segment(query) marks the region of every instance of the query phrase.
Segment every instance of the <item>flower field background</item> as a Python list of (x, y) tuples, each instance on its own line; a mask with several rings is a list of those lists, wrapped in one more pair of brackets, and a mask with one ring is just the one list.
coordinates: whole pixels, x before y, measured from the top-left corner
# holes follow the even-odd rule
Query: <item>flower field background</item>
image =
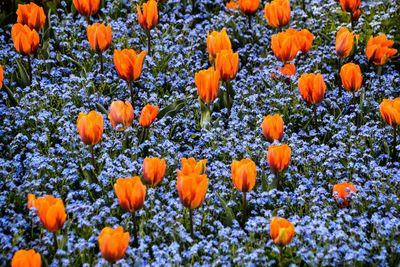
[[(283, 66), (271, 49), (271, 37), (278, 29), (270, 27), (264, 17), (264, 0), (250, 21), (239, 9), (228, 9), (222, 0), (197, 0), (194, 12), (190, 1), (169, 0), (158, 5), (159, 22), (151, 31), (151, 53), (146, 54), (140, 79), (133, 85), (137, 93), (132, 104), (135, 114), (132, 126), (120, 132), (113, 128), (108, 117), (111, 101), (132, 99), (126, 81), (120, 78), (114, 65), (114, 49), (130, 48), (139, 51), (147, 51), (147, 35), (138, 22), (136, 8), (142, 1), (102, 0), (100, 11), (91, 17), (90, 23), (101, 22), (112, 27), (112, 46), (102, 53), (104, 60), (104, 74), (100, 73), (99, 54), (90, 48), (86, 30), (88, 20), (79, 14), (70, 0), (45, 2), (46, 23), (39, 32), (40, 42), (37, 52), (31, 56), (32, 78), (30, 82), (27, 57), (17, 52), (11, 39), (12, 16), (2, 9), (0, 61), (4, 71), (0, 100), (0, 265), (8, 266), (19, 249), (32, 249), (41, 254), (42, 266), (100, 266), (108, 264), (99, 251), (98, 238), (103, 228), (121, 226), (131, 235), (124, 257), (116, 263), (121, 266), (178, 266), (182, 265), (245, 266), (302, 265), (397, 266), (400, 262), (400, 147), (393, 153), (393, 128), (382, 119), (379, 106), (383, 100), (400, 97), (400, 62), (398, 52), (381, 67), (369, 61), (365, 52), (368, 40), (383, 33), (394, 42), (393, 48), (398, 49), (400, 41), (400, 3), (392, 1), (361, 1), (361, 15), (352, 27), (349, 13), (343, 11), (338, 0), (305, 0), (305, 12), (300, 1), (291, 1), (290, 24), (282, 28), (307, 29), (315, 36), (310, 50), (292, 60), (296, 68), (294, 76), (286, 77), (278, 71)], [(199, 101), (194, 74), (211, 66), (206, 41), (208, 32), (220, 31), (224, 28), (229, 36), (233, 51), (239, 54), (239, 70), (230, 83), (235, 94), (231, 109), (224, 107), (221, 96), (214, 99), (210, 121), (203, 126), (204, 104)], [(138, 224), (138, 246), (133, 246), (133, 216), (121, 208), (113, 186), (119, 178), (143, 176), (142, 165), (145, 157), (158, 157), (166, 160), (165, 178), (155, 187), (147, 187), (144, 204), (136, 213)], [(183, 158), (207, 159), (205, 173), (208, 178), (208, 186), (203, 205), (193, 210), (194, 235), (190, 234), (188, 209), (181, 204), (177, 189), (177, 173)], [(288, 144), (291, 150), (290, 165), (281, 175), (283, 185), (279, 190), (273, 187), (275, 176), (267, 161), (268, 147), (273, 143), (265, 140), (261, 126), (265, 115), (281, 114), (285, 125), (283, 139), (274, 143)], [(336, 34), (343, 25), (359, 35), (354, 51), (342, 63), (354, 62), (360, 66), (363, 78), (361, 89), (353, 93), (344, 90), (338, 74), (338, 57), (335, 47)], [(44, 228), (35, 209), (27, 209), (28, 193), (36, 196), (53, 195), (63, 201), (67, 216), (62, 229), (57, 232), (57, 250), (53, 234)], [(233, 185), (231, 171), (232, 160), (251, 159), (257, 167), (256, 184), (247, 194), (247, 219), (242, 221), (242, 194)], [(87, 113), (92, 110), (99, 112), (104, 119), (104, 130), (99, 143), (93, 146), (95, 158), (94, 165), (89, 147), (83, 143), (77, 130), (79, 112)], [(299, 93), (298, 80), (303, 73), (322, 73), (326, 86), (325, 98), (317, 106), (317, 124), (314, 120), (313, 108), (304, 101)], [(270, 222), (275, 216), (287, 219), (295, 225), (295, 234), (291, 242), (284, 247), (276, 245), (270, 235)], [(356, 189), (345, 208), (333, 198), (333, 185), (350, 181)], [(142, 109), (147, 103), (159, 107), (158, 116), (148, 129), (137, 122)], [(227, 91), (228, 83), (220, 83), (219, 92)]]

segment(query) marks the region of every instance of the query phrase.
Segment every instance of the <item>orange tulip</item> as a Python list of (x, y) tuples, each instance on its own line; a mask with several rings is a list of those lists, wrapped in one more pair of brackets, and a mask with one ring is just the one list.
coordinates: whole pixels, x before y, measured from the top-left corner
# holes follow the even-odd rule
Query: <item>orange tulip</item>
[(182, 158), (180, 159), (182, 168), (182, 170), (178, 170), (178, 177), (188, 175), (193, 173), (201, 175), (201, 174), (205, 174), (206, 170), (206, 167), (207, 159), (203, 159), (196, 162), (195, 158), (191, 157), (192, 158)]
[(38, 252), (37, 254), (34, 249), (27, 250), (23, 250), (21, 249), (16, 252), (13, 257), (11, 263), (11, 267), (40, 267), (41, 265), (41, 256)]
[(28, 194), (28, 204), (27, 202), (28, 209), (30, 209), (35, 207), (36, 197), (32, 194)]
[[(113, 101), (110, 106), (110, 111), (108, 117), (111, 123), (112, 127), (116, 129), (118, 131), (122, 131), (126, 129), (127, 127), (131, 126), (134, 118), (134, 111), (133, 107), (130, 102), (126, 100), (125, 102), (123, 101)], [(122, 125), (122, 127), (118, 127), (118, 125)]]
[(281, 172), (287, 168), (290, 162), (291, 156), (291, 149), (287, 144), (284, 144), (280, 145), (272, 145), (268, 147), (268, 150), (267, 159), (270, 169), (275, 173), (277, 173)]
[(302, 74), (298, 81), (298, 85), (300, 93), (304, 101), (305, 101), (309, 104), (314, 104), (314, 105), (318, 104), (323, 101), (325, 93), (326, 87), (323, 76), (319, 73), (317, 74)]
[(356, 192), (356, 188), (354, 186), (351, 182), (349, 183), (344, 182), (334, 185), (333, 190), (333, 196), (338, 205), (343, 208), (348, 206), (349, 202), (348, 198), (347, 198), (350, 192)]
[(102, 257), (111, 263), (114, 263), (119, 260), (122, 259), (128, 246), (129, 242), (130, 236), (128, 232), (124, 232), (124, 229), (120, 226), (114, 229), (107, 227), (103, 228), (98, 238), (99, 247)]
[(355, 12), (360, 8), (361, 0), (340, 0), (340, 4), (342, 8), (343, 11), (353, 13)]
[(296, 74), (296, 68), (294, 64), (286, 64), (281, 68), (279, 69), (280, 73), (285, 76), (290, 77)]
[(264, 136), (269, 142), (273, 142), (275, 140), (281, 141), (283, 137), (284, 131), (284, 122), (282, 118), (279, 114), (275, 114), (273, 115), (269, 115), (265, 117), (261, 125), (261, 126)]
[(357, 91), (361, 88), (363, 79), (359, 65), (352, 63), (347, 63), (341, 67), (340, 74), (342, 84), (345, 90), (353, 92)]
[(139, 23), (143, 29), (148, 31), (155, 27), (157, 25), (158, 21), (158, 13), (157, 2), (154, 0), (149, 0), (147, 3), (143, 3), (143, 13), (139, 5), (137, 5), (137, 14)]
[(75, 8), (78, 12), (79, 13), (84, 16), (90, 16), (95, 14), (98, 12), (100, 4), (100, 0), (73, 0), (73, 5), (74, 3)]
[(380, 112), (383, 119), (388, 125), (395, 127), (399, 125), (400, 125), (400, 96), (392, 100), (388, 99), (383, 99), (383, 100), (380, 105)]
[(314, 36), (311, 32), (306, 29), (302, 29), (302, 30), (297, 32), (299, 33), (297, 34), (299, 50), (304, 54), (308, 52), (311, 48), (315, 37)]
[(32, 2), (28, 4), (18, 4), (18, 8), (16, 12), (17, 16), (17, 22), (26, 25), (30, 28), (35, 30), (38, 31), (43, 28), (45, 23), (46, 17), (43, 8), (39, 6)]
[(376, 65), (380, 65), (378, 66), (384, 65), (387, 61), (389, 59), (394, 56), (397, 52), (397, 49), (391, 48), (393, 46), (394, 42), (393, 40), (388, 40), (385, 34), (381, 34), (380, 36), (374, 37), (371, 36), (367, 44), (366, 49), (366, 55), (369, 61), (371, 61)]
[(212, 103), (218, 95), (220, 75), (219, 72), (212, 67), (210, 67), (210, 68), (206, 70), (202, 70), (196, 73), (195, 74), (195, 82), (197, 89), (198, 94), (202, 100), (204, 102), (208, 104)]
[(216, 31), (211, 32), (211, 33), (212, 34), (208, 33), (206, 42), (207, 44), (207, 48), (209, 55), (210, 60), (216, 57), (218, 53), (222, 50), (230, 50), (232, 49), (231, 44), (231, 42), (225, 28), (223, 28), (220, 32)]
[(40, 39), (38, 34), (35, 29), (30, 29), (27, 25), (23, 25), (19, 23), (17, 23), (13, 25), (11, 32), (12, 39), (14, 44), (14, 46), (17, 52), (21, 53), (23, 55), (28, 55), (32, 54), (36, 52), (39, 46)]
[(243, 159), (240, 161), (233, 160), (231, 167), (232, 180), (234, 185), (239, 191), (244, 192), (248, 192), (252, 190), (255, 184), (256, 180), (256, 165), (252, 160), (248, 159)]
[(239, 56), (237, 52), (235, 53), (234, 54), (232, 50), (221, 50), (217, 55), (215, 63), (216, 69), (219, 73), (222, 81), (228, 81), (234, 79), (237, 73), (239, 64)]
[(138, 55), (135, 50), (131, 49), (124, 49), (122, 50), (114, 50), (114, 64), (117, 71), (119, 77), (127, 81), (135, 81), (139, 79), (142, 71), (143, 61), (147, 51), (143, 51)]
[(238, 9), (239, 5), (238, 2), (231, 0), (231, 1), (226, 3), (226, 7), (227, 9), (231, 9), (233, 10)]
[(298, 41), (298, 31), (295, 30), (290, 28), (284, 32), (281, 32), (277, 34), (272, 35), (271, 42), (271, 48), (273, 51), (277, 59), (283, 62), (287, 62), (293, 60), (297, 54), (299, 50)]
[(289, 221), (288, 220), (283, 218), (273, 217), (270, 224), (270, 234), (271, 238), (276, 245), (280, 245), (281, 246), (287, 245), (291, 242), (293, 238), (295, 233), (295, 229), (294, 224)]
[(89, 42), (91, 48), (97, 52), (103, 52), (109, 48), (111, 44), (112, 40), (112, 33), (111, 26), (109, 25), (105, 26), (104, 24), (100, 23), (96, 23), (92, 25), (88, 25), (87, 30), (87, 35)]
[(337, 32), (336, 37), (336, 51), (338, 56), (342, 59), (346, 58), (352, 53), (354, 46), (354, 38), (358, 39), (358, 35), (355, 35), (351, 32), (345, 27), (341, 27), (339, 31)]
[(157, 186), (162, 180), (165, 175), (166, 169), (166, 163), (164, 159), (156, 158), (158, 157), (152, 158), (146, 157), (143, 162), (143, 179), (145, 183), (153, 187)]
[(351, 20), (353, 21), (357, 21), (359, 18), (361, 14), (361, 10), (359, 9), (358, 9), (352, 13), (351, 14)]
[(3, 68), (1, 64), (0, 66), (0, 90), (2, 88), (3, 84), (4, 77), (3, 70)]
[(260, 2), (259, 0), (238, 0), (239, 8), (244, 14), (249, 15), (253, 15), (257, 10), (259, 8)]
[(95, 111), (91, 111), (86, 115), (85, 113), (81, 112), (79, 114), (77, 121), (77, 127), (81, 140), (87, 145), (94, 145), (99, 143), (102, 137), (103, 131), (103, 118), (101, 114)]
[(121, 206), (125, 211), (131, 212), (135, 212), (140, 209), (141, 209), (144, 203), (146, 194), (146, 188), (143, 184), (138, 176), (127, 178), (118, 178), (114, 185), (114, 189), (118, 199)]
[(264, 8), (264, 16), (270, 26), (276, 28), (280, 28), (289, 24), (291, 15), (290, 13), (291, 11), (290, 4), (289, 0), (274, 0), (270, 3), (266, 3), (265, 7)]
[(201, 174), (191, 173), (192, 174), (178, 176), (177, 181), (177, 188), (180, 199), (183, 205), (188, 208), (193, 209), (198, 208), (203, 202), (205, 198), (206, 193), (208, 186), (208, 179), (205, 174)]
[(139, 118), (139, 122), (140, 126), (144, 128), (148, 128), (154, 121), (156, 118), (158, 114), (158, 106), (152, 106), (151, 104), (147, 104), (142, 110), (141, 114)]
[(28, 205), (37, 209), (37, 213), (39, 217), (41, 222), (45, 228), (51, 232), (56, 232), (62, 228), (66, 220), (67, 216), (64, 205), (62, 200), (54, 197), (50, 195), (45, 195), (47, 196), (36, 198), (28, 195), (28, 199), (29, 201), (30, 198), (31, 202), (28, 201)]

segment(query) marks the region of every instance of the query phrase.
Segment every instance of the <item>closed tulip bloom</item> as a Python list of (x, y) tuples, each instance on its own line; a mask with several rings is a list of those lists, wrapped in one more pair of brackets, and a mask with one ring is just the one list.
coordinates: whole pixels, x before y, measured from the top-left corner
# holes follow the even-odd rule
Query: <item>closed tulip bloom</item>
[(340, 4), (342, 8), (342, 10), (348, 12), (352, 13), (356, 12), (359, 8), (361, 3), (361, 0), (340, 0)]
[(340, 74), (342, 84), (345, 90), (353, 92), (357, 91), (361, 88), (363, 79), (359, 65), (352, 63), (347, 63), (341, 67)]
[(304, 54), (308, 52), (312, 47), (313, 41), (315, 37), (314, 36), (310, 31), (306, 29), (302, 29), (302, 30), (298, 32), (298, 42), (299, 50)]
[(4, 77), (3, 70), (3, 68), (1, 64), (0, 66), (0, 90), (2, 88), (3, 84)]
[(272, 142), (275, 140), (281, 141), (283, 137), (284, 131), (284, 122), (280, 114), (275, 114), (273, 115), (269, 115), (265, 117), (261, 125), (264, 137), (270, 142)]
[(279, 69), (279, 72), (283, 75), (289, 77), (290, 77), (296, 74), (296, 68), (294, 64), (285, 64), (284, 66)]
[(101, 114), (95, 111), (91, 111), (87, 114), (80, 112), (77, 121), (77, 127), (81, 140), (87, 145), (94, 145), (99, 143), (102, 137), (104, 125), (103, 118)]
[(11, 267), (40, 267), (41, 265), (41, 256), (38, 252), (37, 254), (34, 249), (26, 250), (20, 249), (22, 250), (17, 251), (14, 255), (11, 262)]
[(293, 60), (297, 54), (299, 50), (297, 36), (298, 32), (293, 29), (289, 29), (284, 32), (281, 32), (277, 34), (272, 35), (271, 42), (271, 48), (274, 53), (275, 57), (279, 60), (283, 62), (287, 62)]
[(260, 2), (259, 0), (240, 0), (238, 1), (239, 5), (239, 8), (244, 14), (249, 15), (253, 15), (257, 10), (259, 8)]
[[(116, 129), (118, 131), (122, 131), (126, 129), (127, 127), (131, 126), (134, 119), (134, 111), (133, 107), (129, 101), (125, 100), (126, 101), (113, 101), (110, 106), (109, 111), (110, 109), (108, 117), (111, 123), (112, 127)], [(120, 125), (123, 127), (118, 127), (118, 125)]]
[(66, 220), (67, 216), (64, 205), (62, 200), (54, 197), (50, 195), (45, 195), (47, 196), (37, 198), (34, 202), (34, 206), (37, 210), (37, 213), (39, 217), (41, 222), (46, 229), (51, 232), (56, 232), (62, 228)]
[(220, 79), (223, 81), (228, 81), (234, 79), (238, 71), (239, 61), (239, 56), (237, 52), (235, 53), (234, 54), (232, 50), (221, 50), (217, 55), (215, 63), (216, 69), (219, 73), (220, 75)]
[(121, 206), (125, 211), (132, 212), (139, 211), (137, 210), (141, 209), (144, 203), (146, 194), (146, 188), (143, 184), (138, 176), (127, 178), (118, 178), (114, 185), (114, 189), (117, 197)]
[(28, 194), (28, 201), (27, 203), (28, 209), (34, 208), (35, 207), (36, 197), (32, 194)]
[(101, 23), (96, 23), (92, 25), (88, 25), (87, 30), (87, 35), (89, 42), (91, 48), (97, 52), (103, 52), (109, 48), (111, 44), (112, 40), (112, 33), (111, 26), (109, 25), (105, 25)]
[(182, 158), (180, 159), (182, 168), (182, 170), (178, 170), (178, 177), (188, 175), (193, 173), (198, 174), (205, 174), (206, 170), (206, 167), (207, 159), (203, 159), (198, 161), (194, 160), (196, 159), (192, 157), (190, 158)]
[(283, 218), (273, 217), (270, 224), (270, 234), (271, 238), (276, 245), (280, 245), (281, 246), (287, 245), (291, 242), (293, 238), (295, 233), (295, 229), (294, 224), (289, 221), (288, 220)]
[(148, 128), (154, 121), (156, 118), (158, 114), (158, 106), (152, 106), (151, 104), (147, 104), (142, 110), (141, 114), (139, 118), (139, 122), (140, 126), (144, 128)]
[(79, 13), (84, 16), (90, 16), (95, 14), (98, 12), (100, 4), (100, 0), (73, 0), (73, 5), (74, 3), (75, 8), (78, 12)]
[(256, 165), (252, 160), (248, 159), (243, 159), (240, 161), (233, 160), (231, 167), (231, 173), (234, 186), (240, 191), (243, 192), (248, 192), (252, 190), (255, 184), (256, 180)]
[(382, 34), (376, 37), (371, 37), (368, 42), (366, 48), (366, 55), (369, 61), (372, 61), (375, 65), (379, 65), (379, 66), (383, 65), (392, 57), (397, 53), (397, 49), (391, 48), (393, 46), (394, 42), (393, 40), (388, 40), (385, 34)]
[(264, 8), (264, 16), (270, 26), (276, 28), (280, 28), (289, 24), (291, 16), (290, 12), (291, 12), (290, 4), (289, 0), (274, 0), (270, 3), (266, 3), (265, 7)]
[(205, 198), (206, 193), (208, 186), (208, 179), (205, 174), (199, 175), (201, 174), (192, 173), (187, 175), (178, 176), (177, 181), (177, 188), (180, 200), (185, 207), (192, 209), (198, 208), (203, 202)]
[(135, 81), (139, 79), (142, 71), (143, 62), (146, 55), (146, 51), (143, 51), (138, 55), (135, 50), (131, 49), (124, 49), (122, 50), (114, 50), (114, 64), (117, 71), (119, 77), (127, 81)]
[(238, 9), (239, 5), (238, 2), (231, 0), (231, 1), (226, 3), (226, 8), (229, 9), (233, 10)]
[(37, 50), (39, 46), (40, 39), (38, 34), (35, 29), (30, 30), (29, 26), (20, 24), (21, 23), (18, 23), (13, 25), (11, 32), (12, 40), (13, 40), (14, 46), (17, 52), (21, 53), (23, 55), (28, 55), (36, 53)]
[(230, 50), (232, 49), (231, 42), (225, 28), (223, 28), (220, 32), (216, 31), (214, 31), (210, 33), (208, 33), (206, 42), (207, 44), (207, 48), (210, 59), (215, 58), (220, 51), (223, 50)]
[(383, 100), (380, 105), (380, 112), (383, 119), (388, 125), (395, 127), (399, 125), (400, 125), (400, 97), (399, 97), (392, 100), (390, 99), (383, 99)]
[(351, 12), (351, 17), (352, 21), (357, 21), (359, 18), (361, 14), (361, 10), (359, 9), (357, 9), (357, 10), (352, 13)]
[(130, 236), (128, 232), (124, 232), (124, 229), (120, 226), (114, 229), (109, 227), (105, 227), (101, 232), (98, 238), (99, 247), (102, 257), (111, 263), (114, 263), (123, 258), (124, 255), (129, 243)]
[(323, 76), (319, 73), (317, 74), (302, 74), (298, 81), (298, 85), (300, 93), (304, 101), (310, 104), (316, 105), (323, 101), (325, 93), (326, 87)]
[(348, 196), (350, 192), (356, 192), (356, 188), (354, 186), (351, 182), (349, 183), (343, 182), (335, 185), (334, 184), (333, 191), (333, 196), (338, 205), (343, 208), (348, 206), (349, 202)]
[(352, 53), (354, 45), (354, 39), (358, 37), (356, 36), (345, 27), (343, 27), (337, 32), (336, 37), (336, 51), (338, 56), (342, 59), (346, 58)]
[(143, 162), (143, 179), (145, 183), (153, 187), (157, 186), (162, 180), (165, 175), (166, 169), (166, 163), (164, 159), (161, 159), (156, 157), (152, 158), (146, 157)]
[(143, 3), (142, 10), (143, 8), (143, 13), (139, 5), (137, 5), (137, 11), (138, 19), (139, 23), (144, 30), (150, 30), (156, 26), (158, 22), (158, 13), (157, 2), (154, 0), (150, 0), (146, 3)]
[(286, 169), (289, 165), (291, 157), (291, 148), (286, 144), (283, 144), (279, 145), (272, 145), (268, 147), (268, 149), (267, 160), (270, 168), (273, 172), (277, 173), (281, 172)]
[(18, 4), (18, 8), (16, 12), (17, 16), (17, 22), (26, 25), (30, 28), (35, 30), (38, 31), (43, 28), (45, 23), (46, 17), (43, 8), (39, 6), (32, 2), (28, 4)]
[(212, 67), (210, 67), (210, 68), (206, 70), (202, 70), (196, 73), (195, 74), (195, 82), (197, 89), (198, 94), (202, 101), (208, 104), (212, 103), (218, 95), (220, 75), (219, 72)]

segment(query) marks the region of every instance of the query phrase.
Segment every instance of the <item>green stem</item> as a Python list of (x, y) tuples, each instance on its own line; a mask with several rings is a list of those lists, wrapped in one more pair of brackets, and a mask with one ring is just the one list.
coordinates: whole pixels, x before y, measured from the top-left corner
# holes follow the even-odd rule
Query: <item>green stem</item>
[(244, 192), (243, 191), (242, 202), (242, 218), (243, 226), (246, 222), (247, 214), (247, 201), (246, 194), (248, 193)]
[(55, 259), (58, 249), (58, 245), (57, 236), (55, 232), (53, 232), (53, 239), (54, 245), (53, 243), (55, 251), (54, 252), (54, 257)]
[(283, 250), (282, 246), (279, 246), (279, 259), (278, 266), (283, 266)]
[(125, 128), (125, 149), (129, 148), (130, 146), (130, 142), (129, 133)]
[(382, 72), (382, 66), (378, 66), (377, 71), (378, 76), (381, 76)]
[(317, 105), (313, 105), (313, 110), (314, 118), (315, 126), (318, 133), (319, 131), (318, 125), (317, 112)]
[(195, 14), (195, 0), (191, 0), (192, 4), (192, 14)]
[(135, 97), (132, 85), (132, 81), (127, 81), (128, 83), (128, 88), (130, 92), (131, 98), (131, 104), (134, 105), (134, 101)]
[(302, 0), (302, 8), (304, 12), (305, 10), (305, 0)]
[(393, 149), (392, 156), (392, 161), (395, 162), (397, 157), (396, 149), (397, 137), (397, 126), (394, 126), (393, 128), (394, 132), (393, 136), (393, 140), (392, 151)]
[(249, 30), (251, 30), (252, 26), (251, 19), (251, 15), (248, 15), (248, 20)]
[(193, 212), (191, 208), (189, 208), (189, 214), (190, 226), (190, 230), (191, 238), (194, 239), (193, 223)]
[(104, 70), (103, 57), (102, 52), (99, 52), (100, 62), (100, 73), (103, 74), (104, 74)]
[(96, 172), (96, 165), (94, 153), (94, 145), (90, 145), (91, 158), (91, 162), (95, 172)]
[(139, 246), (138, 241), (138, 236), (137, 232), (138, 228), (137, 230), (138, 226), (137, 223), (136, 212), (134, 212), (132, 213), (133, 223), (133, 229), (134, 243), (134, 247), (138, 247)]
[(86, 16), (86, 20), (88, 25), (92, 24), (91, 23), (90, 16)]
[(27, 55), (28, 61), (28, 70), (29, 74), (30, 82), (32, 82), (32, 70), (31, 59), (30, 55)]
[(150, 56), (151, 54), (151, 37), (150, 30), (146, 30), (147, 40), (147, 52)]

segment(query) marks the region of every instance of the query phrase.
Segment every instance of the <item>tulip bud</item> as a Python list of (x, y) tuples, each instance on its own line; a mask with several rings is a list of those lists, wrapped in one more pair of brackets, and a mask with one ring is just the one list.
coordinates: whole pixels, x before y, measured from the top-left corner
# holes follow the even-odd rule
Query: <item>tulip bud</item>
[(282, 118), (279, 114), (275, 114), (273, 115), (269, 115), (265, 117), (261, 125), (264, 137), (270, 142), (272, 142), (275, 140), (281, 141), (283, 137), (284, 131), (284, 123)]
[(287, 77), (290, 77), (295, 75), (296, 73), (296, 68), (294, 64), (285, 64), (281, 69), (280, 67), (279, 72), (283, 75)]
[(95, 14), (98, 12), (100, 4), (100, 0), (73, 0), (73, 3), (77, 12), (81, 14), (83, 16), (90, 16)]
[(27, 202), (28, 209), (34, 208), (36, 207), (35, 205), (36, 197), (32, 194), (28, 194), (28, 204)]
[(352, 53), (354, 45), (354, 39), (358, 37), (351, 32), (345, 27), (343, 27), (337, 32), (336, 37), (336, 51), (338, 56), (342, 59), (346, 58)]
[(314, 105), (318, 104), (323, 101), (325, 93), (326, 87), (323, 77), (320, 73), (316, 74), (302, 74), (298, 81), (298, 85), (300, 93), (304, 101), (305, 101), (309, 104), (313, 104)]
[(226, 3), (226, 8), (231, 10), (235, 10), (239, 8), (239, 6), (238, 2), (231, 0), (231, 1)]
[[(62, 200), (54, 197), (50, 195), (45, 195), (47, 196), (37, 198), (33, 203), (34, 207), (37, 209), (37, 213), (39, 217), (41, 222), (46, 229), (51, 232), (56, 232), (62, 228), (66, 220), (67, 216), (64, 205)], [(29, 207), (29, 202), (28, 205)]]
[(11, 32), (12, 39), (14, 44), (14, 46), (17, 52), (23, 55), (28, 55), (36, 53), (37, 50), (39, 46), (40, 39), (38, 34), (35, 29), (30, 29), (27, 25), (23, 25), (19, 23), (13, 25)]
[(343, 11), (353, 13), (359, 9), (361, 2), (361, 0), (339, 0)]
[(158, 114), (158, 106), (152, 106), (151, 104), (147, 104), (142, 110), (141, 114), (139, 118), (139, 123), (141, 127), (146, 128), (150, 127), (150, 126), (154, 121), (156, 118)]
[(208, 104), (212, 103), (216, 98), (218, 94), (219, 86), (220, 75), (218, 71), (211, 67), (210, 68), (206, 70), (202, 70), (196, 73), (195, 74), (195, 82), (197, 89), (198, 94), (202, 101)]
[(234, 54), (232, 50), (221, 50), (217, 55), (215, 63), (216, 69), (219, 73), (220, 75), (220, 79), (223, 81), (228, 81), (234, 79), (237, 73), (239, 64), (239, 56), (237, 52), (235, 53)]
[(260, 2), (259, 0), (239, 0), (238, 2), (240, 10), (245, 14), (249, 16), (249, 15), (253, 15), (257, 10), (259, 8)]
[[(131, 126), (134, 118), (134, 110), (130, 102), (126, 100), (125, 102), (123, 101), (113, 101), (109, 107), (110, 111), (108, 117), (111, 123), (112, 127), (118, 131), (124, 131), (127, 127)], [(122, 127), (118, 127), (118, 125), (122, 125)]]
[(274, 173), (279, 173), (288, 168), (289, 162), (290, 164), (291, 154), (291, 149), (287, 144), (283, 144), (281, 145), (270, 145), (268, 148), (267, 160), (270, 168)]
[(342, 84), (345, 90), (353, 92), (357, 91), (361, 88), (363, 79), (359, 65), (352, 63), (347, 63), (341, 67), (340, 74)]
[(195, 158), (191, 157), (192, 158), (182, 158), (180, 159), (182, 168), (182, 170), (178, 170), (178, 177), (181, 176), (188, 175), (192, 173), (199, 174), (205, 174), (206, 170), (206, 167), (207, 159), (203, 159), (196, 162)]
[(273, 51), (276, 58), (284, 63), (293, 60), (297, 54), (299, 50), (298, 39), (298, 32), (295, 30), (290, 28), (285, 31), (286, 32), (281, 32), (277, 34), (272, 35), (271, 42), (271, 48)]
[(139, 5), (137, 5), (137, 14), (139, 23), (143, 29), (148, 31), (155, 27), (157, 25), (158, 21), (158, 13), (157, 2), (154, 0), (150, 0), (146, 3), (143, 3), (143, 7), (142, 5), (143, 13), (141, 10)]
[(383, 99), (383, 100), (380, 105), (380, 112), (383, 119), (388, 125), (395, 127), (399, 125), (400, 125), (400, 96), (392, 100), (388, 99)]
[(46, 18), (43, 8), (39, 6), (32, 2), (28, 4), (18, 4), (18, 8), (16, 12), (17, 16), (17, 22), (27, 26), (31, 29), (35, 29), (37, 31), (41, 30), (44, 26)]
[(243, 159), (240, 161), (233, 160), (231, 167), (232, 180), (234, 185), (239, 191), (244, 192), (248, 192), (252, 190), (255, 184), (256, 180), (256, 165), (252, 160), (248, 159)]
[(135, 50), (131, 49), (124, 49), (122, 50), (114, 50), (114, 64), (117, 71), (119, 77), (127, 81), (135, 81), (139, 79), (142, 71), (143, 61), (147, 51), (143, 51), (138, 55)]
[(349, 203), (349, 201), (348, 196), (350, 192), (356, 192), (356, 188), (354, 186), (351, 182), (349, 183), (344, 182), (334, 185), (333, 190), (333, 196), (335, 200), (341, 208), (347, 207)]
[(353, 22), (358, 20), (361, 14), (361, 10), (359, 9), (358, 9), (352, 13), (351, 14), (351, 19)]
[(106, 25), (100, 23), (96, 23), (92, 25), (88, 25), (87, 30), (87, 35), (89, 42), (91, 48), (97, 52), (103, 52), (109, 48), (111, 44), (112, 40), (112, 32), (111, 27), (110, 25), (104, 26)]
[(3, 68), (1, 64), (0, 66), (0, 90), (2, 88), (4, 79)]
[(214, 31), (210, 34), (211, 33), (208, 33), (206, 42), (207, 44), (207, 49), (209, 54), (209, 58), (212, 59), (216, 57), (218, 53), (222, 50), (230, 50), (232, 49), (231, 44), (231, 42), (225, 28), (223, 28), (220, 32)]
[(23, 250), (21, 249), (16, 252), (13, 257), (11, 263), (11, 267), (40, 267), (42, 263), (41, 262), (41, 256), (38, 252), (37, 254), (34, 249), (27, 250)]
[(266, 3), (265, 7), (264, 8), (264, 16), (270, 26), (276, 28), (280, 28), (285, 26), (289, 24), (291, 15), (290, 13), (291, 11), (290, 4), (289, 0), (274, 0), (270, 3)]
[(293, 224), (289, 221), (283, 218), (273, 217), (270, 224), (270, 234), (271, 238), (276, 245), (284, 246), (289, 244), (292, 240), (294, 236), (295, 232), (295, 228)]
[(91, 111), (87, 114), (80, 112), (77, 121), (77, 127), (81, 140), (87, 145), (94, 145), (99, 143), (102, 137), (104, 125), (103, 127), (103, 118), (101, 114), (95, 111)]
[(122, 259), (128, 246), (129, 242), (130, 236), (128, 232), (124, 232), (123, 228), (120, 226), (114, 229), (109, 227), (105, 227), (101, 232), (98, 238), (99, 247), (102, 257), (111, 263), (114, 263), (119, 260)]
[(192, 174), (178, 176), (177, 181), (177, 188), (180, 200), (185, 207), (192, 209), (198, 208), (203, 202), (205, 198), (206, 193), (208, 186), (208, 177), (204, 174), (200, 175), (195, 173), (190, 173)]
[(388, 40), (385, 34), (381, 34), (380, 36), (374, 37), (371, 36), (367, 44), (366, 49), (366, 55), (369, 61), (371, 61), (376, 65), (380, 66), (384, 65), (387, 61), (397, 53), (397, 49), (391, 48), (393, 46), (394, 42), (393, 40)]
[(128, 178), (118, 178), (114, 185), (114, 189), (117, 197), (122, 208), (123, 209), (128, 212), (135, 212), (142, 208), (145, 200), (146, 192), (146, 187), (142, 183), (139, 176)]
[(166, 169), (166, 163), (164, 159), (156, 158), (158, 157), (152, 158), (146, 157), (143, 162), (143, 179), (145, 183), (153, 187), (157, 186), (162, 180), (165, 175)]

